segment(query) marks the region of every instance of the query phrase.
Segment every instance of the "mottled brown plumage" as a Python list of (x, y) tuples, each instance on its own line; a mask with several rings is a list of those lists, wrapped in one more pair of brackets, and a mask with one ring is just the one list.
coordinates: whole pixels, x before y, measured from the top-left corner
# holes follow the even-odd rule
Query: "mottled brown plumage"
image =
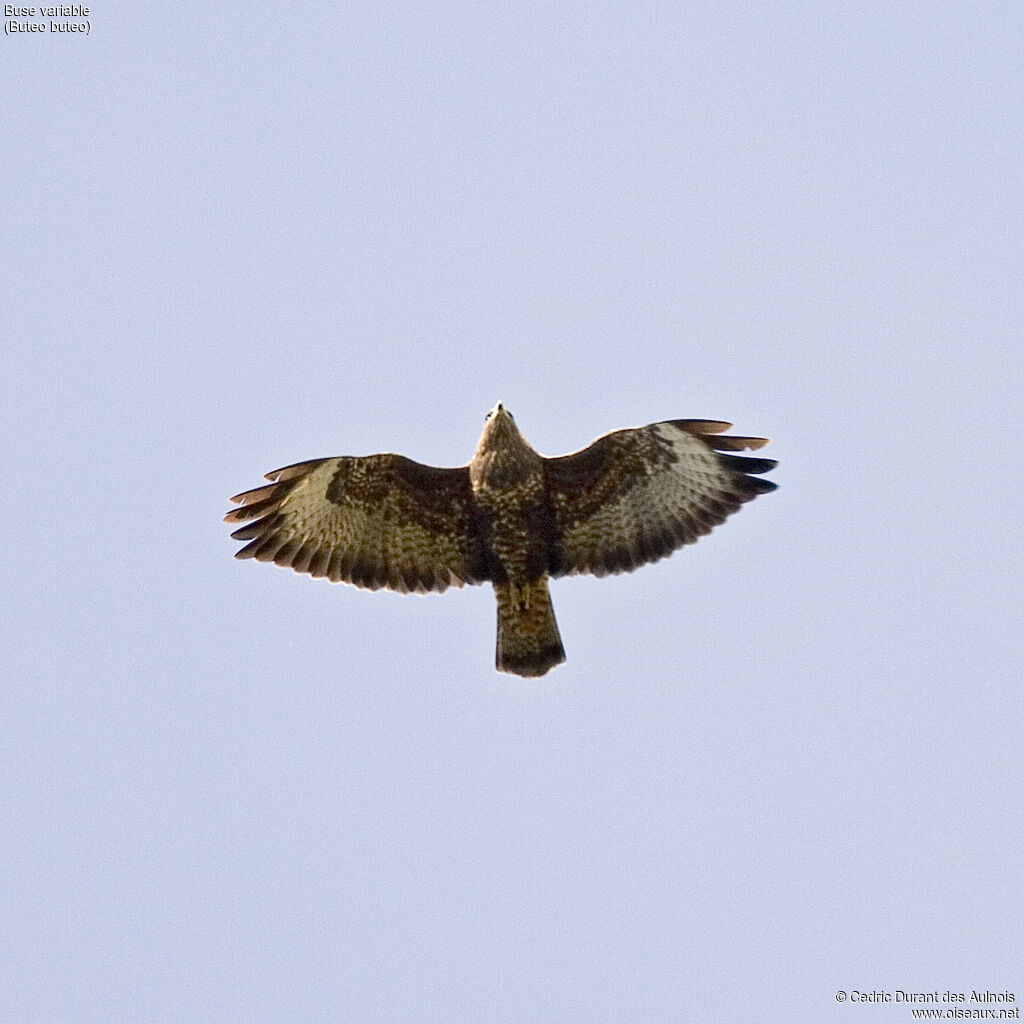
[(729, 454), (764, 446), (766, 438), (720, 436), (730, 425), (719, 421), (675, 420), (609, 433), (578, 452), (557, 458), (542, 458), (525, 440), (500, 402), (489, 414), (472, 460), (464, 468), (435, 468), (392, 454), (305, 461), (268, 474), (271, 484), (234, 496), (240, 506), (224, 518), (231, 523), (246, 523), (231, 535), (248, 542), (235, 556), (268, 561), (335, 582), (407, 592), (444, 591), (447, 587), (492, 582), (498, 609), (496, 667), (526, 677), (542, 675), (565, 658), (548, 591), (548, 578), (581, 573), (600, 575), (634, 570), (698, 539), (752, 498), (777, 486), (758, 477), (775, 466), (775, 461)]

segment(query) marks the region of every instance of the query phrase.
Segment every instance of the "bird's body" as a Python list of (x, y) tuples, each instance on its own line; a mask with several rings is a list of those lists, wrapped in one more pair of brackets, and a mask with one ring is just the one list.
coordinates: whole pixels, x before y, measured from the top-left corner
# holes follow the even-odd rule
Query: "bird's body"
[(468, 471), (485, 538), (485, 545), (492, 555), (491, 578), (497, 601), (496, 668), (523, 676), (539, 676), (566, 659), (549, 596), (548, 581), (551, 515), (546, 495), (542, 458), (524, 440), (500, 403), (488, 418)]
[(542, 458), (523, 438), (507, 410), (499, 403), (488, 416), (473, 458), (467, 466), (455, 469), (432, 468), (394, 454), (328, 459), (296, 464), (267, 475), (274, 483), (234, 497), (243, 506), (226, 515), (227, 522), (249, 522), (231, 535), (249, 542), (235, 557), (272, 561), (315, 576), (363, 587), (422, 592), (490, 581), (495, 589), (498, 614), (496, 667), (526, 677), (541, 675), (566, 659), (548, 593), (548, 578), (577, 573), (605, 574), (626, 571), (658, 559), (707, 532), (750, 499), (776, 486), (757, 477), (773, 467), (775, 461), (720, 453), (762, 447), (766, 439), (716, 436), (730, 425), (719, 421), (675, 420), (607, 434), (579, 452), (557, 458)]

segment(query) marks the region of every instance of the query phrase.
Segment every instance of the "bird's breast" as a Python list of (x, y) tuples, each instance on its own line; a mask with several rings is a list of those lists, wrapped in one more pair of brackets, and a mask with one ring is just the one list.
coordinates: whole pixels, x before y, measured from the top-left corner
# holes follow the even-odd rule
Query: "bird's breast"
[(553, 537), (553, 519), (543, 486), (542, 479), (538, 473), (536, 478), (522, 480), (512, 487), (498, 488), (485, 486), (475, 490), (475, 497), (484, 527), (484, 540), (494, 565), (496, 576), (518, 585), (535, 580), (548, 571)]

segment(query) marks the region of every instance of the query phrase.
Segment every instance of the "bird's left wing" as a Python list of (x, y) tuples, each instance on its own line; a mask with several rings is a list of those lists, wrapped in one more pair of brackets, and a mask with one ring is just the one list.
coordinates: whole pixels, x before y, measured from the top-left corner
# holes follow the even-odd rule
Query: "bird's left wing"
[(232, 533), (233, 538), (250, 542), (236, 553), (236, 557), (270, 561), (311, 575), (370, 589), (386, 588), (402, 592), (444, 591), (447, 587), (480, 582), (487, 578), (480, 531), (475, 519), (468, 470), (431, 467), (391, 453), (361, 457), (345, 457), (301, 462), (267, 474), (272, 483), (231, 498), (242, 506), (224, 516), (228, 523), (248, 523)]
[(606, 434), (587, 447), (570, 455), (543, 460), (554, 522), (550, 572), (555, 576), (583, 573), (602, 575), (628, 571), (666, 556), (681, 546), (695, 541), (756, 496), (775, 489), (776, 484), (758, 477), (776, 466), (775, 460), (721, 454), (763, 447), (765, 438), (719, 436), (732, 425), (720, 421), (672, 420)]

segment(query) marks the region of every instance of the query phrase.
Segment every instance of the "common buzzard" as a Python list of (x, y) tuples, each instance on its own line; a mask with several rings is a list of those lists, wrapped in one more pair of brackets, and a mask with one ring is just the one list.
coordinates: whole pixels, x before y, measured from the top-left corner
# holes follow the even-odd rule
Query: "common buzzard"
[(539, 455), (523, 438), (501, 402), (488, 414), (473, 459), (461, 468), (436, 468), (391, 453), (304, 461), (267, 474), (272, 483), (231, 498), (241, 506), (225, 515), (228, 523), (245, 523), (231, 537), (249, 542), (234, 556), (273, 562), (310, 575), (365, 588), (419, 593), (491, 581), (497, 600), (496, 669), (526, 677), (540, 676), (566, 659), (549, 596), (548, 578), (587, 572), (598, 576), (630, 571), (697, 540), (755, 496), (775, 489), (775, 484), (758, 477), (777, 465), (774, 460), (725, 454), (764, 446), (767, 438), (721, 436), (729, 423), (703, 420), (673, 420), (608, 433), (575, 453), (550, 459)]

